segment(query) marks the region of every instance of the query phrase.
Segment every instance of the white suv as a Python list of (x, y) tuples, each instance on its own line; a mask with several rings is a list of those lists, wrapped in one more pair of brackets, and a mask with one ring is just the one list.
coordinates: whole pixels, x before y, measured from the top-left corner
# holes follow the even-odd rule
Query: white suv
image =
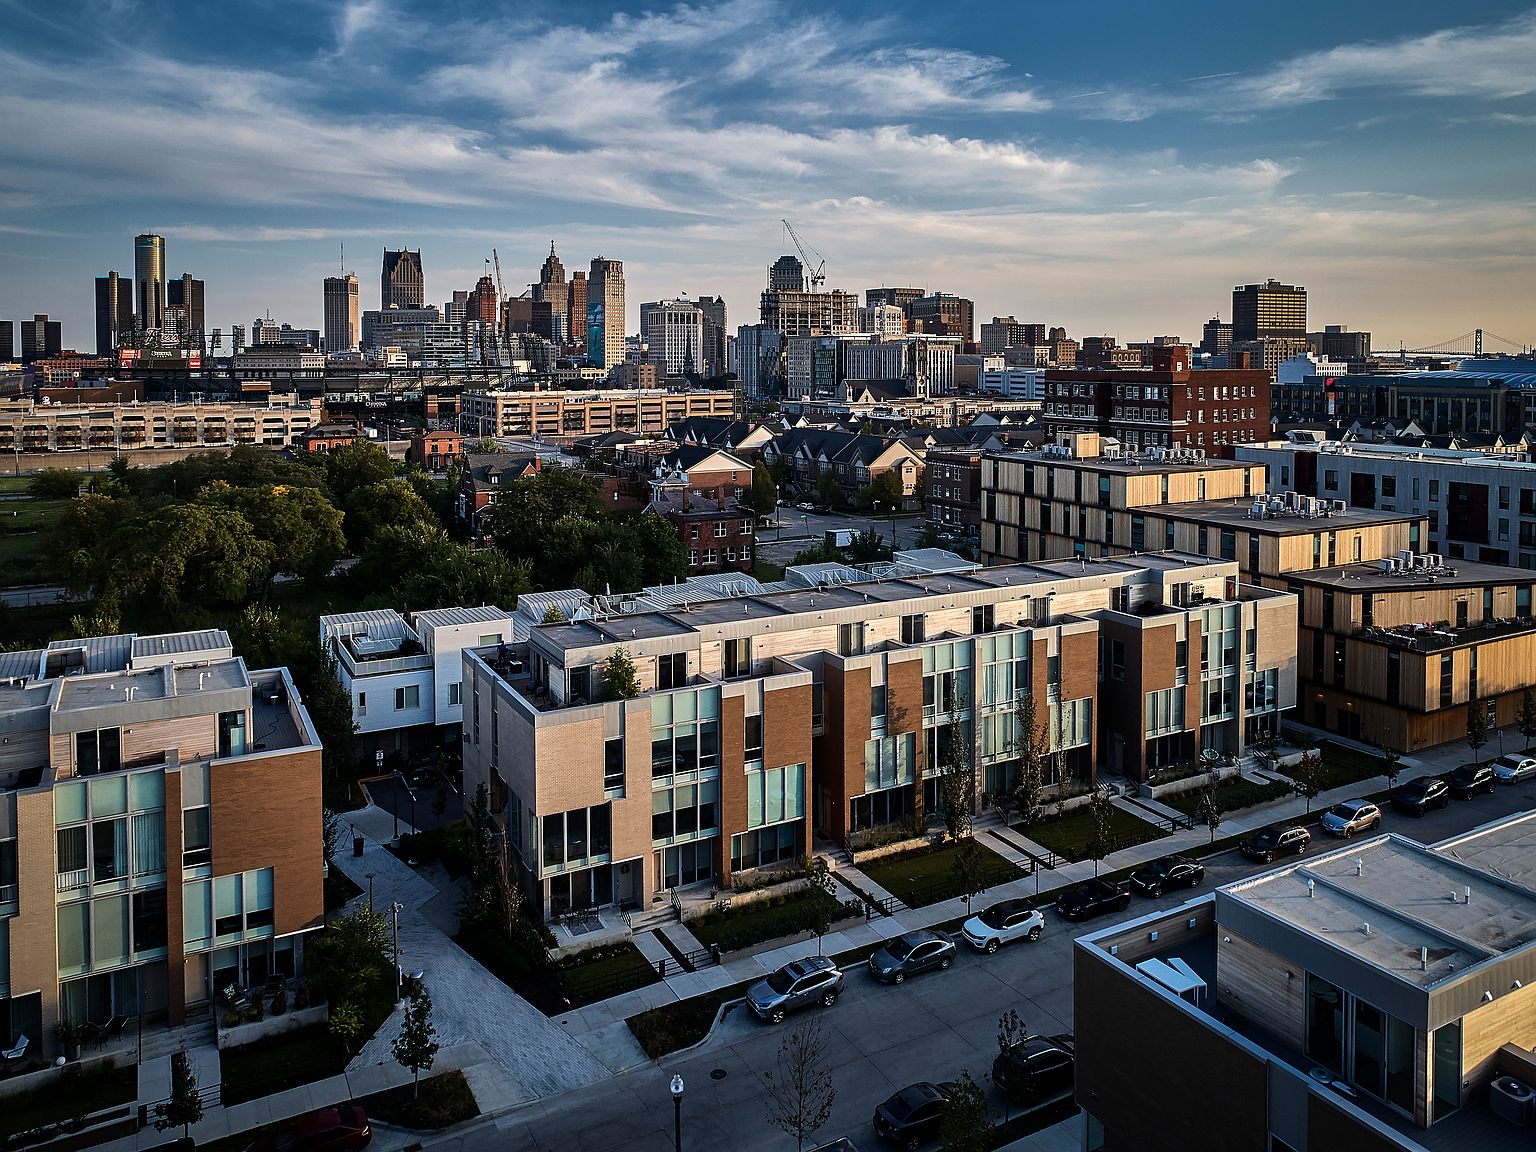
[(1007, 900), (993, 905), (978, 915), (967, 920), (962, 927), (962, 936), (976, 949), (992, 953), (1002, 944), (1021, 939), (1038, 940), (1044, 924), (1043, 914), (1024, 900)]

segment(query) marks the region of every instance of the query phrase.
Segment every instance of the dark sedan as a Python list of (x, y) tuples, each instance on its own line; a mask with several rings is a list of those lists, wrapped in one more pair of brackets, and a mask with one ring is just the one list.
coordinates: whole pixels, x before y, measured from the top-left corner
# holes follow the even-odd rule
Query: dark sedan
[(1450, 788), (1445, 780), (1435, 777), (1422, 777), (1402, 785), (1392, 794), (1391, 803), (1399, 810), (1412, 815), (1422, 815), (1430, 809), (1443, 809), (1449, 804)]
[(955, 939), (947, 933), (936, 930), (917, 930), (892, 940), (871, 955), (867, 964), (871, 974), (881, 981), (899, 984), (908, 976), (932, 969), (948, 969), (953, 962), (956, 951)]
[(343, 1103), (299, 1116), (292, 1127), (275, 1133), (263, 1133), (250, 1147), (247, 1152), (358, 1152), (372, 1142), (371, 1126), (363, 1108), (355, 1104)]
[(904, 1088), (876, 1108), (873, 1119), (874, 1128), (879, 1136), (911, 1151), (938, 1137), (946, 1103), (957, 1087), (953, 1082), (939, 1084), (920, 1082)]
[(1062, 893), (1058, 898), (1055, 905), (1057, 913), (1067, 920), (1085, 919), (1112, 911), (1121, 911), (1127, 908), (1132, 900), (1128, 890), (1103, 879), (1094, 879), (1080, 884)]
[(1181, 887), (1194, 888), (1204, 879), (1205, 867), (1197, 861), (1181, 856), (1164, 856), (1131, 873), (1130, 882), (1145, 895), (1155, 898), (1161, 896), (1164, 891)]
[(994, 1059), (992, 1074), (994, 1084), (1014, 1103), (1033, 1104), (1072, 1089), (1074, 1066), (1074, 1044), (1070, 1036), (1031, 1036), (1015, 1043)]
[(1480, 792), (1493, 793), (1498, 782), (1491, 765), (1462, 765), (1450, 773), (1445, 779), (1452, 794), (1461, 799), (1469, 799)]
[(1264, 863), (1272, 863), (1277, 857), (1304, 854), (1310, 844), (1311, 834), (1307, 828), (1298, 825), (1266, 828), (1240, 844), (1240, 851), (1246, 856)]

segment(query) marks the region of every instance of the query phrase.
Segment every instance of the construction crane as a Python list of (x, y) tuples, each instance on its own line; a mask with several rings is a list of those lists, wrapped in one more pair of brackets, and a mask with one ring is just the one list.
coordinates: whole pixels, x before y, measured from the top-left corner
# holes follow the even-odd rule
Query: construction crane
[[(803, 242), (787, 219), (782, 219), (781, 223), (796, 247), (803, 263), (809, 272), (808, 278), (813, 292), (827, 280), (824, 274), (825, 259), (818, 251)], [(813, 270), (812, 261), (813, 254), (817, 260)]]
[(496, 295), (496, 330), (497, 368), (504, 367), (503, 352), (503, 340), (506, 340), (506, 362), (510, 363), (510, 334), (504, 331), (505, 325), (502, 324), (502, 312), (504, 297), (498, 251), (493, 246), (492, 257), (495, 277)]

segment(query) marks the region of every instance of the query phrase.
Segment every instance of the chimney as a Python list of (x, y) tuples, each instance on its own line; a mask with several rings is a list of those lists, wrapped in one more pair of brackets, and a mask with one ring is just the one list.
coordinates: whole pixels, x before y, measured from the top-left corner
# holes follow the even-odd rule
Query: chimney
[(1427, 947), (1421, 946), (1420, 951), (1420, 963), (1421, 971), (1427, 971), (1427, 962), (1428, 958), (1427, 953)]

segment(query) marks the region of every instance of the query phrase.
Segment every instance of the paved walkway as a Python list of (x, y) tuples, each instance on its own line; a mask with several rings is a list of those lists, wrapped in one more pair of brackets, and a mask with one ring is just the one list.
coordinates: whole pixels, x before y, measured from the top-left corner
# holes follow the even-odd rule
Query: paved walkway
[[(612, 1069), (486, 970), (455, 943), (441, 928), (439, 889), (388, 851), (384, 844), (393, 831), (393, 816), (372, 806), (347, 815), (347, 823), (365, 837), (364, 854), (360, 859), (347, 850), (334, 861), (366, 894), (373, 874), (375, 909), (387, 917), (392, 904), (399, 902), (400, 965), (404, 970), (423, 969), (434, 1004), (434, 1022), (441, 1045), (476, 1044), (504, 1070), (509, 1082), (505, 1092), (517, 1100), (546, 1096), (606, 1078)], [(393, 1066), (391, 1046), (399, 1028), (403, 1005), (386, 1021), (349, 1066), (349, 1072), (372, 1066)], [(343, 843), (350, 849), (350, 833)]]

